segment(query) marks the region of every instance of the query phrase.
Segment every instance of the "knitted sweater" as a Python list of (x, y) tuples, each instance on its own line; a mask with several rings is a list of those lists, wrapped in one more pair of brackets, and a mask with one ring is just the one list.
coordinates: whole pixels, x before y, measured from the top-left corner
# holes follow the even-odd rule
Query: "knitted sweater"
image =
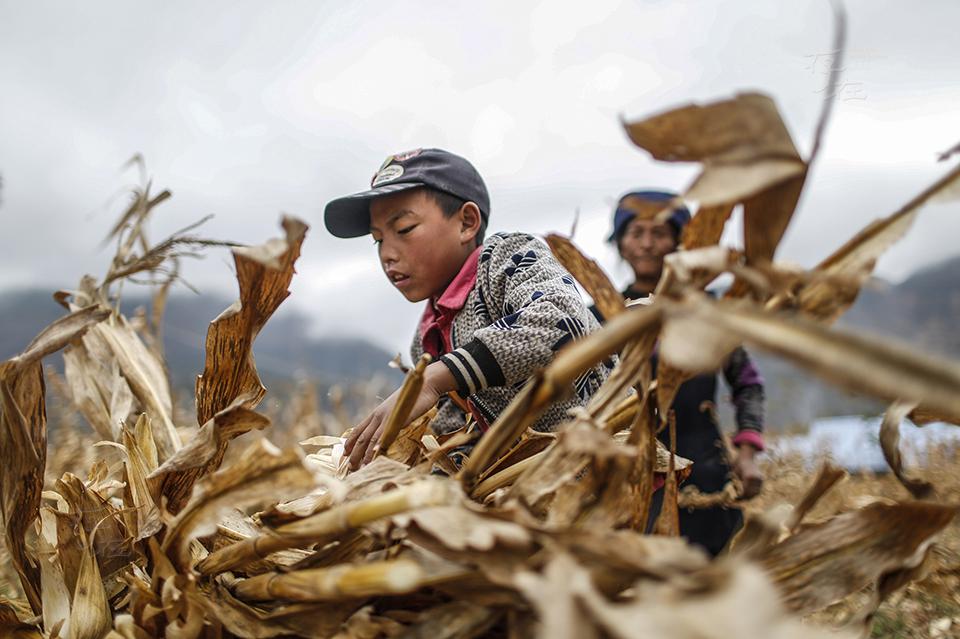
[[(479, 256), (476, 280), (463, 308), (453, 320), (450, 337), (453, 350), (440, 358), (457, 381), (459, 396), (467, 398), (482, 428), (492, 424), (534, 372), (548, 365), (563, 346), (598, 329), (599, 324), (582, 299), (573, 278), (556, 260), (546, 245), (531, 235), (519, 233), (498, 233), (487, 238)], [(567, 419), (567, 410), (585, 404), (610, 373), (607, 364), (601, 363), (586, 371), (572, 383), (568, 397), (551, 405), (534, 425), (535, 430), (550, 431)], [(463, 426), (466, 415), (446, 397), (440, 404), (439, 412), (432, 424), (438, 435), (451, 432)], [(415, 335), (411, 351), (415, 362), (424, 351), (419, 330)]]

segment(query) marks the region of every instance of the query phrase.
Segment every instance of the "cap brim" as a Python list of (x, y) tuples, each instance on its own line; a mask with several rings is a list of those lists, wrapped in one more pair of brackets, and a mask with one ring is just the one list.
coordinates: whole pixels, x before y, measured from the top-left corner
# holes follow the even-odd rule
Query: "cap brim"
[(382, 196), (424, 186), (422, 183), (405, 183), (386, 184), (376, 188), (342, 197), (331, 201), (325, 206), (324, 217), (325, 226), (332, 235), (341, 238), (350, 238), (359, 237), (370, 233), (370, 225), (369, 204), (370, 200)]

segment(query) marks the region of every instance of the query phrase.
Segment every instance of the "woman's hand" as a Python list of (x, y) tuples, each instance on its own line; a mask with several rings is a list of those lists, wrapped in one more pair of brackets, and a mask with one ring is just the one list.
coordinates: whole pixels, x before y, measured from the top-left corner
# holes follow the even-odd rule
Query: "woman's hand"
[[(370, 462), (378, 450), (384, 428), (399, 398), (400, 388), (386, 399), (352, 431), (344, 446), (345, 454), (349, 455), (350, 468), (354, 470)], [(424, 383), (407, 420), (407, 425), (430, 410), (444, 394), (456, 389), (456, 382), (446, 365), (439, 361), (429, 364), (424, 371)]]
[(742, 499), (748, 499), (753, 498), (761, 492), (764, 479), (761, 471), (754, 458), (756, 450), (750, 443), (742, 443), (737, 448), (737, 456), (733, 464), (733, 472), (740, 481), (742, 486)]

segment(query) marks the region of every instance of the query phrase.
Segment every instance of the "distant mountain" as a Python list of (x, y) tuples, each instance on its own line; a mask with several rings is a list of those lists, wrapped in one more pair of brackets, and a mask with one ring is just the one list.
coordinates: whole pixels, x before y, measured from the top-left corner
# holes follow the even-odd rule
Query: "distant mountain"
[[(875, 279), (861, 294), (853, 308), (839, 321), (838, 326), (889, 336), (914, 345), (922, 351), (960, 358), (960, 333), (956, 325), (960, 315), (960, 256), (920, 271), (896, 286)], [(292, 305), (282, 305), (255, 342), (254, 348), (258, 369), (268, 388), (282, 388), (297, 379), (310, 378), (325, 386), (381, 379), (385, 387), (395, 387), (402, 379), (400, 374), (386, 365), (394, 354), (360, 338), (311, 337), (309, 318)], [(879, 414), (885, 407), (875, 401), (843, 394), (781, 360), (758, 353), (753, 354), (767, 383), (767, 422), (773, 429), (808, 423), (818, 417), (849, 414)], [(175, 385), (190, 397), (196, 375), (202, 370), (206, 325), (228, 307), (232, 300), (211, 296), (180, 294), (171, 297), (167, 309), (164, 340), (169, 368)], [(0, 291), (0, 360), (20, 351), (39, 330), (61, 315), (62, 310), (45, 290)], [(148, 299), (129, 295), (123, 306), (128, 312)], [(720, 408), (726, 424), (732, 421), (728, 408)]]
[[(325, 386), (337, 383), (348, 384), (380, 377), (385, 384), (395, 385), (403, 379), (399, 372), (386, 365), (395, 355), (364, 339), (341, 337), (312, 337), (309, 330), (310, 320), (295, 307), (284, 303), (270, 320), (255, 341), (254, 352), (258, 370), (266, 385), (281, 384), (300, 378), (309, 378)], [(164, 326), (165, 353), (173, 384), (190, 393), (196, 376), (202, 371), (204, 359), (204, 342), (208, 324), (231, 304), (233, 300), (209, 295), (172, 294), (167, 304)], [(0, 360), (21, 351), (39, 330), (62, 315), (64, 311), (46, 291), (26, 290), (0, 292)], [(148, 297), (131, 295), (124, 299), (122, 307), (129, 316), (136, 307), (148, 303)]]

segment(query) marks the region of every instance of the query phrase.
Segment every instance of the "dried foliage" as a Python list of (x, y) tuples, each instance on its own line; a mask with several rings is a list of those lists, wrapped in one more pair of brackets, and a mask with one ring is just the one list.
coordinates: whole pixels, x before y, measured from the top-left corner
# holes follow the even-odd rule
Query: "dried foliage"
[[(142, 229), (151, 210), (170, 195), (142, 189), (113, 231), (119, 249), (104, 280), (85, 277), (76, 292), (57, 294), (70, 313), (40, 333), (23, 353), (0, 365), (4, 546), (20, 582), (19, 598), (0, 602), (0, 628), (12, 635), (86, 638), (303, 637), (816, 637), (827, 633), (798, 619), (869, 587), (875, 595), (853, 622), (858, 633), (887, 596), (925, 573), (938, 536), (957, 514), (956, 496), (939, 493), (933, 480), (907, 474), (900, 461), (896, 430), (904, 413), (960, 415), (960, 364), (921, 354), (903, 345), (832, 329), (828, 324), (848, 307), (881, 252), (904, 233), (922, 204), (956, 186), (956, 169), (893, 215), (869, 227), (809, 272), (779, 265), (773, 257), (806, 182), (810, 160), (801, 159), (772, 98), (754, 93), (710, 104), (682, 107), (626, 126), (631, 139), (660, 160), (701, 162), (703, 171), (684, 195), (701, 205), (683, 240), (688, 250), (670, 258), (652, 304), (626, 308), (599, 267), (565, 238), (550, 236), (550, 246), (611, 319), (600, 331), (569, 346), (529, 382), (477, 444), (459, 472), (445, 454), (474, 438), (468, 431), (437, 438), (428, 431), (431, 414), (409, 424), (406, 402), (396, 404), (379, 457), (355, 473), (343, 462), (343, 438), (315, 433), (302, 446), (279, 449), (264, 437), (225, 457), (238, 434), (269, 428), (270, 420), (255, 410), (265, 393), (250, 350), (258, 333), (286, 296), (308, 227), (297, 219), (283, 218), (283, 236), (259, 246), (233, 248), (240, 298), (209, 325), (205, 364), (196, 384), (196, 428), (175, 422), (159, 339), (160, 318), (180, 245), (204, 243), (181, 235), (151, 247)], [(828, 466), (790, 506), (752, 511), (728, 556), (713, 561), (678, 536), (677, 508), (717, 502), (681, 491), (691, 463), (657, 445), (658, 429), (683, 430), (668, 414), (674, 391), (688, 374), (713, 369), (743, 341), (797, 363), (839, 386), (889, 400), (893, 405), (884, 427), (884, 450), (897, 476), (919, 501), (906, 499), (848, 507), (812, 524), (805, 519), (844, 474)], [(96, 460), (85, 479), (65, 472), (46, 485), (45, 389), (41, 358), (65, 347), (65, 388), (99, 440)], [(619, 352), (619, 365), (591, 402), (552, 435), (529, 429), (548, 404), (566, 395), (582, 371)], [(138, 274), (153, 278), (162, 273), (151, 324), (138, 326), (120, 314), (112, 287)], [(744, 254), (718, 246), (724, 223), (739, 204), (745, 216)], [(666, 501), (654, 535), (644, 534), (654, 488), (663, 479)], [(732, 295), (713, 301), (702, 289), (723, 272), (737, 277)], [(649, 355), (659, 342), (662, 366), (656, 385), (650, 381)], [(415, 394), (426, 360), (410, 371), (403, 395)], [(285, 417), (298, 424), (318, 424), (301, 406)], [(722, 503), (740, 507), (732, 484)]]

